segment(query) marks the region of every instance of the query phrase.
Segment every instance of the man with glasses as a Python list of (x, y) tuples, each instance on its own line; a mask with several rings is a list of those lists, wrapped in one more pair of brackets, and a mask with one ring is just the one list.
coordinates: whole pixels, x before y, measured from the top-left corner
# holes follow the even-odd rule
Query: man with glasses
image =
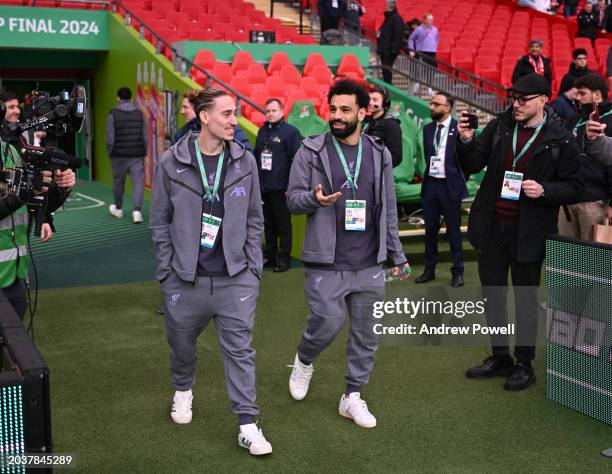
[[(582, 48), (578, 48), (573, 51), (573, 62), (570, 64), (568, 72), (563, 77), (561, 84), (563, 84), (563, 81), (571, 81), (571, 85), (578, 79), (592, 72), (587, 66), (587, 51)], [(561, 91), (557, 94), (560, 95)]]
[(466, 182), (456, 159), (456, 151), (457, 121), (450, 117), (454, 101), (448, 94), (438, 93), (431, 98), (430, 113), (433, 121), (423, 128), (423, 137), (426, 165), (421, 192), (421, 200), (425, 224), (425, 268), (423, 274), (416, 279), (415, 283), (424, 283), (435, 279), (435, 269), (438, 258), (438, 238), (440, 227), (440, 216), (444, 216), (453, 264), (451, 270), (452, 275), (451, 286), (456, 287), (463, 286), (463, 267), (462, 239), (460, 230), (461, 218), (461, 200), (468, 196)]
[(559, 206), (577, 201), (584, 189), (580, 176), (580, 151), (571, 135), (557, 120), (549, 119), (545, 111), (545, 105), (550, 95), (550, 83), (540, 75), (532, 74), (520, 78), (509, 88), (511, 107), (487, 125), (481, 135), (476, 138), (467, 118), (463, 115), (458, 125), (460, 139), (457, 143), (458, 160), (465, 173), (477, 173), (486, 167), (486, 172), (471, 208), (468, 224), (468, 238), (478, 254), (478, 271), (486, 304), (485, 313), (489, 327), (507, 327), (507, 308), (508, 273), (510, 269), (515, 299), (516, 329), (515, 363), (509, 352), (508, 335), (491, 335), (492, 353), (480, 366), (470, 368), (465, 376), (472, 379), (486, 379), (498, 376), (508, 376), (504, 389), (514, 391), (526, 389), (536, 380), (531, 362), (535, 357), (535, 347), (538, 325), (538, 305), (537, 294), (545, 252), (545, 241), (548, 236), (557, 232), (557, 217)]

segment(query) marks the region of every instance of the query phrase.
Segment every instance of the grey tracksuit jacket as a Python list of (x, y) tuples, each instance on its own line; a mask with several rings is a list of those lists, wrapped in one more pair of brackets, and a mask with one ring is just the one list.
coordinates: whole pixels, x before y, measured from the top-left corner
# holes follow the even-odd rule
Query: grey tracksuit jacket
[[(150, 218), (150, 226), (158, 260), (156, 276), (159, 281), (164, 281), (173, 270), (182, 281), (195, 281), (200, 245), (203, 189), (199, 168), (193, 165), (188, 147), (189, 133), (165, 152), (155, 169)], [(233, 276), (247, 268), (260, 279), (263, 267), (261, 244), (264, 227), (258, 172), (255, 159), (239, 142), (226, 142), (226, 151), (229, 145), (229, 156), (223, 188), (225, 213), (222, 223), (222, 243), (229, 276)]]
[[(320, 205), (316, 198), (314, 189), (321, 183), (325, 195), (333, 194), (337, 190), (333, 190), (329, 159), (325, 143), (325, 134), (305, 139), (293, 160), (287, 193), (287, 201), (289, 209), (293, 214), (307, 214), (306, 233), (301, 258), (305, 263), (333, 264), (335, 259), (336, 231), (336, 222), (334, 206), (326, 207)], [(404, 264), (406, 260), (399, 238), (393, 173), (390, 153), (381, 140), (364, 134), (363, 138), (371, 141), (373, 151), (375, 182), (375, 213), (379, 242), (377, 262), (382, 263), (386, 261), (388, 255), (392, 258), (394, 265)]]

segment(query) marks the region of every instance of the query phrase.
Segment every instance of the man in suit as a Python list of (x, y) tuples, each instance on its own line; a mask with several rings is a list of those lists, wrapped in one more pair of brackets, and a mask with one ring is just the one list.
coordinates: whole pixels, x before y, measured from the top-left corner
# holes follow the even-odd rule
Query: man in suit
[(461, 222), (461, 202), (468, 194), (465, 178), (457, 162), (455, 147), (457, 132), (457, 121), (450, 117), (454, 101), (451, 96), (442, 93), (438, 93), (431, 98), (430, 113), (433, 121), (423, 128), (426, 169), (424, 174), (421, 195), (426, 232), (425, 237), (425, 271), (416, 279), (416, 283), (424, 283), (435, 279), (435, 269), (438, 258), (438, 238), (440, 227), (440, 216), (444, 216), (453, 264), (451, 268), (452, 275), (451, 286), (456, 287), (463, 286), (463, 273), (464, 269), (460, 226)]

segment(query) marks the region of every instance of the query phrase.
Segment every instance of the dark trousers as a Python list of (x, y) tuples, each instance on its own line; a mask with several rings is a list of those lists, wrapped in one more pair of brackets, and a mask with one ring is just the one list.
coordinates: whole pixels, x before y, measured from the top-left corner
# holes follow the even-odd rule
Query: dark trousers
[(394, 63), (398, 55), (390, 54), (381, 54), (380, 57), (381, 63), (383, 67), (383, 81), (389, 84), (392, 84), (392, 78), (393, 74), (391, 68), (393, 68)]
[[(486, 249), (478, 258), (478, 268), (480, 280), (483, 288), (483, 297), (486, 301), (485, 311), (488, 325), (492, 327), (497, 326), (503, 327), (508, 324), (507, 303), (508, 281), (508, 271), (510, 270), (515, 300), (516, 328), (515, 336), (516, 340), (515, 355), (518, 360), (529, 361), (535, 359), (535, 345), (537, 337), (538, 323), (538, 289), (541, 275), (542, 261), (520, 263), (516, 261), (518, 233), (518, 225), (494, 223), (491, 229)], [(508, 335), (491, 335), (493, 355), (498, 356), (509, 356)]]
[(427, 185), (421, 200), (425, 224), (425, 269), (434, 270), (438, 260), (438, 239), (440, 227), (440, 215), (446, 220), (447, 238), (450, 246), (453, 264), (451, 268), (452, 275), (457, 274), (463, 275), (464, 269), (462, 245), (462, 237), (460, 228), (461, 222), (461, 201), (452, 201), (449, 195), (446, 180), (427, 177)]
[(320, 29), (321, 33), (322, 33), (330, 29), (338, 29), (340, 21), (341, 16), (320, 16)]
[(437, 66), (436, 57), (436, 53), (434, 52), (419, 52), (419, 58), (424, 62), (432, 66), (432, 67), (436, 67)]
[(290, 265), (290, 255), (292, 244), (292, 237), (291, 216), (286, 203), (286, 195), (285, 191), (278, 191), (276, 192), (264, 192), (262, 195), (264, 216), (265, 234), (264, 257), (274, 264), (281, 265)]
[(27, 293), (22, 281), (17, 279), (13, 284), (1, 290), (4, 294), (15, 311), (21, 320), (23, 321), (27, 306)]
[(564, 17), (575, 16), (577, 12), (578, 5), (564, 5), (563, 10), (564, 8)]

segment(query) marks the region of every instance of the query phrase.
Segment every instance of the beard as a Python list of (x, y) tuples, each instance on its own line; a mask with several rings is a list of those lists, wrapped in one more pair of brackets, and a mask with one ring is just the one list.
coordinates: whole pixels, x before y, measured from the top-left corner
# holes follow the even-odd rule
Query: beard
[[(358, 122), (357, 120), (353, 122), (349, 122), (342, 120), (330, 120), (329, 122), (330, 130), (333, 135), (338, 138), (345, 138), (353, 134), (357, 128)], [(346, 128), (342, 129), (337, 129), (333, 127), (334, 123), (344, 124)]]
[(441, 118), (442, 118), (444, 114), (440, 112), (436, 112), (432, 111), (431, 110), (430, 115), (432, 119), (432, 120), (437, 121)]

